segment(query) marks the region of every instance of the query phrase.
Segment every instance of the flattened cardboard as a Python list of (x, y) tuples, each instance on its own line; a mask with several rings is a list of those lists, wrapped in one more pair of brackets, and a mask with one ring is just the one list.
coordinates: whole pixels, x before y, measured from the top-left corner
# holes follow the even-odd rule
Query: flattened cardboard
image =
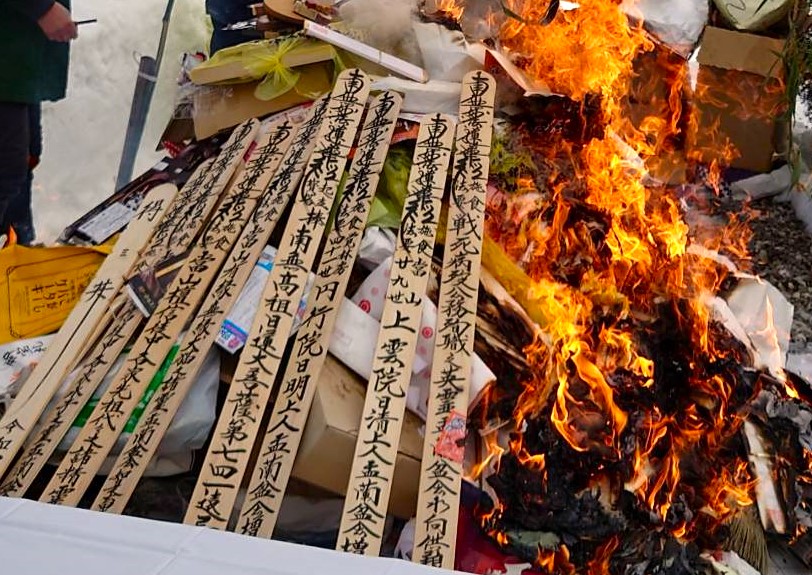
[[(730, 166), (755, 172), (766, 172), (772, 170), (774, 154), (782, 152), (782, 136), (786, 127), (780, 118), (784, 97), (779, 85), (784, 72), (780, 56), (784, 44), (782, 40), (712, 27), (708, 27), (703, 38), (698, 59), (700, 66), (696, 85), (704, 95), (693, 98), (692, 102), (695, 124), (688, 132), (687, 142), (689, 157), (709, 162), (715, 158), (726, 137), (736, 148), (738, 156), (730, 161)], [(718, 127), (719, 137), (711, 135)]]
[(322, 62), (296, 68), (301, 75), (296, 87), (278, 98), (266, 101), (256, 98), (254, 94), (258, 82), (206, 88), (197, 93), (194, 98), (194, 110), (193, 114), (195, 134), (198, 139), (204, 139), (222, 130), (236, 125), (250, 118), (259, 117), (285, 110), (313, 100), (300, 94), (326, 94), (332, 89), (333, 66), (332, 62)]
[[(336, 494), (344, 495), (348, 484), (355, 446), (365, 398), (365, 382), (335, 359), (332, 355), (328, 355), (320, 377), (318, 386), (292, 473), (293, 477)], [(389, 504), (389, 513), (397, 517), (407, 519), (415, 515), (423, 444), (421, 432), (422, 421), (411, 412), (407, 412), (403, 423)]]
[(785, 40), (727, 30), (716, 27), (708, 26), (705, 30), (701, 44), (701, 48), (697, 58), (700, 64), (731, 70), (737, 70), (774, 78), (779, 78), (783, 76), (783, 69), (780, 56), (784, 48)]

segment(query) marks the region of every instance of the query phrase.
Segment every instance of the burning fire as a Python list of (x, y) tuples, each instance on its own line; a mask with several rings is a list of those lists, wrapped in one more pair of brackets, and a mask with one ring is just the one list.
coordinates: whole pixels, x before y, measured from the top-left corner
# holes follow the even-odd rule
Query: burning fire
[[(492, 439), (490, 454), (475, 471), (476, 475), (498, 460), (498, 473), (490, 478), (499, 499), (482, 520), (493, 536), (503, 544), (510, 539), (502, 529), (517, 522), (511, 506), (526, 515), (540, 510), (538, 530), (548, 529), (559, 497), (571, 503), (580, 493), (601, 504), (611, 524), (611, 509), (630, 502), (648, 515), (648, 530), (665, 532), (678, 540), (692, 540), (714, 531), (737, 509), (753, 504), (754, 481), (745, 459), (732, 448), (744, 419), (738, 409), (755, 391), (741, 388), (737, 366), (747, 361), (743, 352), (714, 332), (706, 297), (719, 291), (730, 270), (689, 250), (692, 243), (736, 257), (746, 256), (747, 235), (734, 227), (700, 238), (687, 225), (679, 201), (664, 187), (651, 184), (641, 158), (653, 166), (684, 134), (682, 95), (687, 76), (681, 60), (671, 69), (660, 113), (634, 123), (629, 119), (627, 100), (635, 78), (634, 59), (655, 47), (640, 24), (632, 24), (614, 0), (581, 0), (577, 9), (560, 11), (549, 25), (536, 25), (548, 10), (548, 3), (514, 1), (505, 4), (522, 18), (505, 18), (499, 39), (529, 75), (545, 81), (552, 90), (580, 103), (585, 119), (587, 103), (598, 98), (603, 137), (587, 138), (580, 143), (552, 134), (542, 143), (535, 134), (526, 144), (553, 168), (543, 183), (520, 175), (489, 215), (485, 259), (503, 267), (500, 277), (539, 325), (542, 333), (525, 350), (533, 374), (514, 408), (514, 431), (506, 451)], [(539, 548), (537, 566), (553, 574), (576, 573), (572, 554), (590, 575), (605, 574), (619, 545), (618, 530), (575, 550), (561, 543), (554, 551)], [(461, 15), (465, 5), (443, 0), (445, 12)], [(498, 489), (502, 474), (510, 474), (514, 493)], [(718, 183), (720, 162), (713, 162), (710, 177)], [(736, 152), (722, 145), (722, 163)]]
[(429, 2), (429, 4), (434, 4), (433, 10), (431, 12), (442, 14), (454, 20), (459, 21), (462, 17), (464, 11), (464, 7), (453, 0), (435, 0)]

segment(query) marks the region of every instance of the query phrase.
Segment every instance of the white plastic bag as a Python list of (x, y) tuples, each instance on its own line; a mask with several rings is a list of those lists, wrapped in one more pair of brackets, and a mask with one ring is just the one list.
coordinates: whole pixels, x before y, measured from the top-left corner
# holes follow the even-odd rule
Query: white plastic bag
[(35, 367), (54, 335), (47, 335), (39, 337), (11, 342), (0, 346), (0, 405), (7, 408), (19, 387)]
[[(165, 476), (183, 473), (191, 469), (194, 451), (203, 446), (215, 421), (216, 415), (216, 405), (220, 366), (219, 355), (216, 349), (212, 348), (209, 352), (194, 384), (178, 410), (146, 471), (145, 476)], [(121, 434), (99, 473), (103, 475), (107, 474), (129, 438), (130, 433), (126, 432)], [(78, 435), (80, 427), (72, 427), (58, 446), (54, 463), (58, 464)], [(98, 399), (108, 387), (122, 365), (126, 356), (121, 355), (118, 359), (93, 397)], [(52, 402), (50, 409), (62, 395), (63, 389)]]
[(636, 19), (642, 19), (646, 29), (671, 48), (686, 57), (692, 52), (698, 41), (708, 20), (709, 14), (709, 6), (707, 0), (624, 0), (622, 7), (627, 14)]
[(459, 31), (453, 31), (434, 23), (413, 22), (413, 27), (423, 61), (423, 66), (432, 80), (439, 80), (447, 82), (461, 82), (467, 72), (480, 68), (480, 63), (470, 56), (464, 34)]

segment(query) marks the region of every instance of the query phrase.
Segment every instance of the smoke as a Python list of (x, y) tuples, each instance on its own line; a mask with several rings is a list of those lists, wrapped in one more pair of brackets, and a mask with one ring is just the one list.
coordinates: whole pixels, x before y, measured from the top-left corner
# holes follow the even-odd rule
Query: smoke
[(344, 31), (356, 38), (378, 49), (399, 57), (417, 65), (422, 65), (422, 60), (412, 25), (416, 18), (418, 6), (416, 0), (351, 0), (341, 7), (340, 14)]

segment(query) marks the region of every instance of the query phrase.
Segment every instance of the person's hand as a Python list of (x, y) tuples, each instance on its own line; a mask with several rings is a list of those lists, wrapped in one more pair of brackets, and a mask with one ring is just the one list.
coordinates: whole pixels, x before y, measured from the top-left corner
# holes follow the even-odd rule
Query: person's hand
[(68, 42), (77, 37), (78, 33), (76, 24), (73, 22), (70, 11), (58, 2), (54, 2), (53, 6), (38, 20), (38, 23), (44, 33), (49, 40), (59, 42)]

